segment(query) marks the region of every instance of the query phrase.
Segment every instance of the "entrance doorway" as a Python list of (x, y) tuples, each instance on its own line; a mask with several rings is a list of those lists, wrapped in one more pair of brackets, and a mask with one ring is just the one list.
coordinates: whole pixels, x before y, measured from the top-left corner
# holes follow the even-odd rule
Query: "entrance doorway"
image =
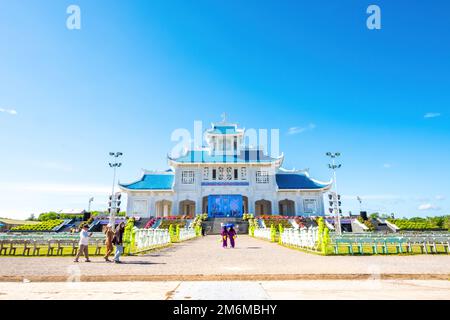
[(240, 195), (209, 195), (208, 198), (208, 217), (242, 217), (243, 211), (243, 197)]
[(286, 200), (279, 201), (279, 213), (280, 215), (289, 216), (294, 216), (295, 214), (295, 202), (291, 200), (285, 199)]
[(272, 206), (270, 201), (266, 200), (259, 200), (255, 202), (255, 215), (257, 216), (264, 215), (268, 215), (272, 214)]
[(158, 201), (155, 203), (156, 211), (156, 216), (159, 217), (165, 217), (171, 215), (172, 209), (172, 202), (167, 200), (160, 200), (162, 201)]
[(182, 215), (187, 215), (194, 216), (195, 214), (195, 202), (191, 200), (184, 200), (179, 203), (179, 214)]

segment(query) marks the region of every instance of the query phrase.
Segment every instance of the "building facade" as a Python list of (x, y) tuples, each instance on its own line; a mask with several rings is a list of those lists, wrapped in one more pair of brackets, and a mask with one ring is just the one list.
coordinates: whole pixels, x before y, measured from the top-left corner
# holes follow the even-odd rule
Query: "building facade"
[(163, 172), (149, 171), (145, 170), (139, 180), (128, 184), (119, 183), (120, 189), (128, 195), (127, 211), (129, 215), (140, 216), (144, 218), (177, 215), (192, 215), (206, 213), (211, 217), (240, 217), (244, 213), (253, 213), (257, 215), (277, 214), (291, 216), (312, 216), (325, 215), (323, 194), (331, 188), (331, 182), (322, 182), (312, 179), (307, 170), (287, 170), (282, 168), (284, 156), (272, 157), (268, 155), (260, 148), (251, 148), (244, 146), (245, 131), (232, 123), (221, 122), (212, 125), (205, 133), (206, 146), (200, 150), (187, 150), (178, 157), (168, 157), (169, 169)]

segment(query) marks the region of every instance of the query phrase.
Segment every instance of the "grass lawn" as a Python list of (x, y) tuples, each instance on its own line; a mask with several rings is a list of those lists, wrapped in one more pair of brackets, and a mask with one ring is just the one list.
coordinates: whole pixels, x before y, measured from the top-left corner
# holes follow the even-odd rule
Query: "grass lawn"
[[(6, 256), (3, 251), (1, 254), (0, 257), (4, 257), (24, 257), (24, 247), (19, 245), (16, 250), (15, 255), (13, 251), (11, 255), (9, 247), (8, 247)], [(165, 244), (167, 245), (156, 246), (143, 249), (138, 251), (134, 246), (131, 251), (131, 254), (136, 254), (145, 253), (164, 248), (169, 246), (172, 244)], [(47, 257), (48, 251), (48, 246), (39, 246), (40, 250), (39, 249), (39, 254), (33, 255), (33, 248), (30, 248), (30, 252), (29, 255), (25, 254), (25, 257), (36, 257), (38, 256), (43, 257)], [(61, 254), (57, 255), (56, 247), (53, 251), (53, 254), (49, 256), (58, 257), (65, 257), (74, 256), (72, 253), (72, 246), (68, 247), (63, 247), (62, 256)], [(96, 255), (96, 246), (92, 244), (89, 248), (89, 256), (104, 256), (106, 252), (106, 247), (102, 246), (99, 253)], [(125, 250), (124, 255), (130, 254), (129, 249), (126, 246)]]
[[(72, 253), (72, 247), (63, 247), (62, 255), (56, 255), (57, 251), (56, 252), (56, 247), (53, 251), (53, 254), (50, 256), (64, 256), (62, 257), (74, 256)], [(89, 255), (92, 256), (101, 256), (105, 255), (106, 251), (106, 247), (103, 246), (100, 251), (100, 253), (96, 255), (96, 246), (89, 246)], [(8, 246), (8, 248), (6, 256), (10, 257), (14, 256), (19, 257), (23, 257), (24, 255), (23, 254), (24, 250), (23, 246), (18, 246), (14, 255), (14, 251), (10, 256), (10, 250)], [(41, 257), (47, 256), (48, 250), (48, 246), (39, 246), (40, 250), (39, 249), (39, 254), (35, 255), (34, 256), (34, 257), (39, 256), (43, 256)], [(30, 248), (30, 257), (33, 257), (33, 248)], [(4, 252), (1, 253), (0, 258), (1, 260), (1, 257), (5, 257)], [(25, 255), (26, 258), (29, 255)]]
[[(391, 245), (387, 244), (388, 254), (425, 254), (425, 251), (422, 251), (423, 245), (413, 244), (412, 247), (412, 252), (407, 252), (407, 245), (405, 244), (402, 245), (402, 253), (398, 253), (395, 245)], [(342, 255), (350, 254), (348, 246), (340, 245), (338, 248), (338, 254)], [(371, 255), (374, 254), (373, 251), (372, 246), (368, 245), (363, 245), (363, 250), (362, 254), (367, 254)], [(438, 244), (436, 246), (437, 253), (446, 253), (446, 245)], [(359, 254), (359, 245), (352, 245), (353, 254)], [(334, 254), (334, 245), (328, 245), (328, 251), (330, 254)], [(383, 254), (383, 245), (378, 245), (377, 250), (378, 254)], [(434, 253), (434, 249), (432, 245), (427, 245), (428, 253)]]
[[(397, 246), (388, 244), (387, 247), (387, 254), (426, 254), (424, 250), (422, 245), (418, 244), (412, 244), (412, 252), (407, 252), (407, 244), (402, 244), (402, 252), (397, 252)], [(362, 253), (359, 252), (359, 246), (353, 243), (352, 247), (353, 251), (353, 255), (357, 255), (361, 254), (368, 255), (374, 255), (373, 250), (371, 245), (362, 245)], [(298, 250), (304, 252), (318, 254), (322, 254), (321, 252), (299, 247), (293, 245), (281, 244), (281, 245), (289, 248)], [(351, 255), (350, 251), (348, 246), (340, 244), (338, 248), (338, 255)], [(448, 250), (447, 245), (440, 244), (436, 244), (436, 253), (441, 254), (450, 253), (445, 250)], [(335, 255), (335, 249), (334, 245), (330, 244), (327, 249), (328, 255)], [(377, 245), (377, 254), (383, 254), (383, 245)], [(432, 245), (428, 245), (427, 248), (428, 253), (435, 253)], [(273, 243), (278, 243), (279, 235), (277, 234)], [(255, 237), (255, 238), (271, 242), (273, 242), (269, 240), (264, 238)]]

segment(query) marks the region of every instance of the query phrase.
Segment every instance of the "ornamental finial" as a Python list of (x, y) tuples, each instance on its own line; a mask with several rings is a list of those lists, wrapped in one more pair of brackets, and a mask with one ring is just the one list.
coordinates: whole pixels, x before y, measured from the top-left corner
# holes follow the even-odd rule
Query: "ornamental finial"
[(221, 114), (223, 124), (224, 123), (226, 123), (227, 114), (225, 112)]

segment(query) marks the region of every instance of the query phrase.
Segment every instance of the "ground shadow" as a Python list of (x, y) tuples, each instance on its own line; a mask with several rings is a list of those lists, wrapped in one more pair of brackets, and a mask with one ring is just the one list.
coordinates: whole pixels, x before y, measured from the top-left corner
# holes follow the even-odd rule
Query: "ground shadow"
[(165, 263), (161, 263), (145, 261), (122, 261), (121, 265), (122, 264), (131, 264), (146, 265), (150, 265), (167, 264)]

